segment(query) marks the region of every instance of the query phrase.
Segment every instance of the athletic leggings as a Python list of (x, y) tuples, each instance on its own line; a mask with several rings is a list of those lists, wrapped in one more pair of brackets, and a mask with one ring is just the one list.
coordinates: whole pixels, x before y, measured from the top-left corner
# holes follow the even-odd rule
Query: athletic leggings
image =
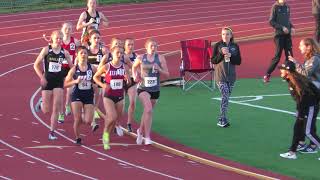
[(224, 82), (217, 82), (217, 85), (220, 91), (221, 95), (220, 113), (220, 118), (226, 118), (226, 114), (228, 109), (229, 99), (230, 96), (233, 88), (234, 87), (234, 83)]
[(314, 144), (320, 148), (320, 139), (318, 135), (316, 133), (316, 125), (317, 117), (319, 110), (319, 105), (315, 105), (317, 106), (310, 106), (308, 110), (308, 113), (307, 118), (299, 118), (297, 117), (294, 127), (294, 130), (292, 142), (290, 149), (291, 151), (295, 152), (298, 145), (299, 141), (301, 141), (304, 136), (307, 136), (313, 144)]

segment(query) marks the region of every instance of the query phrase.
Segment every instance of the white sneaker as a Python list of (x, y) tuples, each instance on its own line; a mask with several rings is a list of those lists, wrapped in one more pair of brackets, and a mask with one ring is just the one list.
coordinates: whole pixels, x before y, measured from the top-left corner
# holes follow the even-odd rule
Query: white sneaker
[(293, 154), (289, 152), (284, 153), (280, 154), (281, 157), (288, 159), (297, 159), (297, 157), (295, 153)]
[(48, 136), (48, 139), (51, 140), (56, 140), (57, 138), (57, 137), (54, 132), (50, 132)]
[(140, 129), (137, 129), (137, 136), (136, 143), (139, 145), (141, 145), (143, 140), (143, 137), (140, 131)]
[(124, 132), (123, 134), (123, 131), (120, 126), (115, 126), (117, 135), (119, 136), (123, 136)]
[(320, 160), (320, 158), (317, 159)]
[(147, 145), (149, 145), (153, 143), (153, 141), (149, 138), (145, 138), (144, 144)]

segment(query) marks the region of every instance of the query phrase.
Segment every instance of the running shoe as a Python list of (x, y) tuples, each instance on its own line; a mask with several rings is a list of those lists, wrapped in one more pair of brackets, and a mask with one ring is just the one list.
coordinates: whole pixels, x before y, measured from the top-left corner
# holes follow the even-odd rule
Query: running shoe
[(317, 147), (313, 147), (310, 145), (309, 145), (303, 149), (298, 152), (300, 152), (304, 154), (308, 154), (317, 153), (318, 151), (317, 152)]
[(128, 122), (127, 127), (128, 132), (133, 132), (132, 127), (130, 123), (129, 124)]
[(65, 108), (65, 115), (67, 116), (71, 114), (71, 109), (70, 105), (66, 105)]
[(143, 137), (140, 131), (140, 129), (137, 129), (137, 136), (136, 143), (139, 145), (141, 145), (143, 140)]
[(116, 132), (118, 136), (123, 136), (124, 132), (123, 134), (123, 131), (120, 126), (115, 126)]
[(307, 149), (307, 145), (305, 144), (298, 144), (297, 149), (295, 150), (299, 151), (304, 150), (306, 147)]
[(263, 78), (263, 82), (265, 83), (269, 83), (270, 81), (271, 75), (270, 74), (266, 74)]
[(91, 124), (92, 130), (92, 132), (94, 132), (99, 128), (99, 124), (95, 121), (97, 120), (93, 120)]
[(226, 118), (219, 118), (217, 125), (218, 126), (224, 128), (231, 126), (230, 125), (230, 124)]
[(285, 152), (287, 153), (284, 153), (280, 154), (280, 157), (288, 159), (297, 159), (297, 157), (295, 153)]
[(57, 137), (53, 131), (50, 131), (48, 138), (50, 140), (56, 140), (57, 138)]
[(104, 132), (103, 135), (102, 140), (103, 138), (103, 145), (105, 150), (106, 150), (110, 149), (109, 140), (109, 133), (108, 132)]
[(81, 145), (83, 143), (81, 141), (83, 140), (80, 138), (76, 138), (75, 143), (76, 144)]
[(99, 119), (100, 117), (99, 113), (96, 111), (94, 113), (94, 119)]
[(153, 141), (149, 138), (145, 138), (144, 140), (144, 144), (147, 145), (149, 145), (153, 143)]
[(58, 123), (60, 123), (60, 124), (64, 123), (64, 118), (65, 120), (64, 115), (63, 113), (59, 113), (58, 119)]
[(41, 111), (42, 97), (40, 97), (38, 101), (35, 105), (35, 112), (37, 113)]

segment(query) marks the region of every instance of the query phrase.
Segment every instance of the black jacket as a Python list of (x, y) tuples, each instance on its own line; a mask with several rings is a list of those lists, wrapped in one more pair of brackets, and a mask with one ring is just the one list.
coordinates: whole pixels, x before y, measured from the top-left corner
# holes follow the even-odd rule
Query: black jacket
[[(213, 55), (211, 59), (211, 62), (216, 65), (214, 66), (215, 70), (215, 80), (218, 82), (235, 82), (236, 78), (236, 74), (235, 65), (240, 65), (241, 63), (241, 57), (240, 50), (239, 46), (235, 43), (230, 42), (229, 45), (228, 45), (221, 40), (214, 45), (213, 50)], [(230, 54), (231, 52), (230, 62), (225, 62), (224, 56), (221, 49), (223, 47), (228, 47), (229, 49)]]
[(304, 118), (308, 115), (309, 107), (312, 106), (318, 105), (319, 101), (319, 90), (313, 85), (311, 81), (310, 80), (309, 85), (315, 93), (316, 95), (316, 97), (307, 93), (302, 90), (302, 94), (300, 96), (298, 95), (296, 90), (293, 85), (292, 82), (287, 79), (290, 93), (296, 103), (296, 108), (298, 112), (298, 118)]
[(271, 12), (269, 20), (270, 25), (275, 29), (275, 34), (278, 35), (283, 35), (285, 34), (282, 29), (284, 27), (286, 27), (289, 31), (290, 34), (291, 29), (293, 26), (290, 20), (290, 7), (285, 3), (282, 5), (280, 5), (277, 1), (273, 6), (272, 5)]

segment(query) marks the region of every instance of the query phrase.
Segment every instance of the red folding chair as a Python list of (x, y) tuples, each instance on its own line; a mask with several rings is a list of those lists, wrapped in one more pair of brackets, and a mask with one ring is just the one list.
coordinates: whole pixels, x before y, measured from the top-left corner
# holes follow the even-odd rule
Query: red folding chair
[(198, 83), (203, 85), (211, 91), (215, 90), (214, 89), (214, 80), (213, 75), (214, 69), (210, 61), (211, 47), (211, 42), (208, 40), (195, 39), (191, 40), (181, 41), (181, 57), (182, 59), (180, 68), (181, 82), (182, 88), (184, 91), (188, 91)]

